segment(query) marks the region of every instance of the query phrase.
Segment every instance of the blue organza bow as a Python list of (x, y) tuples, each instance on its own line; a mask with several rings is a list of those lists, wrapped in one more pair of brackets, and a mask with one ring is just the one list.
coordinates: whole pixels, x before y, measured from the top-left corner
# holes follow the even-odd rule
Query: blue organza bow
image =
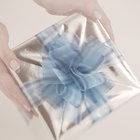
[[(91, 105), (88, 111), (92, 112), (96, 108), (107, 103), (107, 98), (106, 93), (114, 86), (107, 77), (101, 70), (102, 69), (109, 66), (111, 63), (113, 49), (98, 41), (94, 39), (90, 39), (80, 47), (78, 47), (79, 43), (76, 37), (69, 41), (68, 36), (67, 38), (67, 33), (63, 33), (62, 35), (58, 35), (51, 40), (51, 41), (44, 44), (45, 40), (40, 36), (37, 36), (43, 45), (42, 50), (42, 77), (37, 80), (27, 84), (26, 87), (30, 92), (30, 96), (32, 96), (32, 101), (34, 104), (38, 104), (45, 100), (49, 103), (55, 108), (58, 108), (64, 102), (71, 105), (75, 108), (79, 108), (83, 102), (87, 102)], [(36, 94), (32, 91), (35, 90)]]

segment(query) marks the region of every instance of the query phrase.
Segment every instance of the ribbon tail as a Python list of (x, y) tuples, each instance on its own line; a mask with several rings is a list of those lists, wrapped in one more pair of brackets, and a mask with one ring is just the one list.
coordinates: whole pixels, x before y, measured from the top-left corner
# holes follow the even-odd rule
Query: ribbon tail
[[(67, 108), (66, 109), (67, 104), (66, 106), (67, 103), (64, 101), (62, 101), (58, 108), (58, 109), (55, 110), (57, 114), (57, 116), (55, 113), (54, 117), (55, 116), (59, 117), (55, 119), (58, 119), (60, 121), (55, 121), (54, 128), (55, 128), (56, 140), (60, 140), (61, 134), (62, 133), (64, 132), (64, 127), (65, 123), (64, 125), (65, 121), (64, 123), (65, 119), (65, 112)], [(57, 125), (55, 124), (58, 123)]]
[(63, 121), (63, 125), (62, 128), (63, 132), (66, 131), (66, 130), (71, 128), (76, 125), (80, 124), (81, 120), (81, 117), (82, 105), (76, 108), (71, 104), (70, 104), (66, 102), (65, 101), (65, 106), (66, 104), (65, 109)]
[(90, 115), (93, 119), (93, 123), (97, 121), (103, 117), (109, 114), (112, 110), (111, 106), (108, 103), (108, 98), (97, 90), (98, 89), (93, 88), (95, 89), (89, 89), (86, 93), (86, 101), (89, 106), (88, 105), (87, 109), (91, 115)]

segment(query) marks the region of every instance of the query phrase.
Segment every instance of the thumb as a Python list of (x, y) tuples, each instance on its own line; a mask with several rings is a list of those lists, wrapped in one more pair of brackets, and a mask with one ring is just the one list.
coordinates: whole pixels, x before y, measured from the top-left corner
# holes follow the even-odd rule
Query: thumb
[(99, 1), (93, 0), (95, 1), (91, 0), (87, 0), (87, 1), (82, 7), (84, 8), (82, 8), (83, 10), (81, 11), (85, 16), (94, 21), (100, 20), (101, 23), (105, 29), (112, 40), (115, 41), (115, 39), (111, 25), (111, 22), (107, 15), (103, 9), (98, 2)]
[(6, 66), (11, 68), (12, 69), (16, 72), (19, 72), (20, 68), (20, 64), (19, 61), (13, 52), (9, 47), (8, 45), (9, 39), (8, 31), (7, 30), (5, 26), (5, 24), (4, 26), (1, 22), (0, 25), (0, 59), (4, 62)]

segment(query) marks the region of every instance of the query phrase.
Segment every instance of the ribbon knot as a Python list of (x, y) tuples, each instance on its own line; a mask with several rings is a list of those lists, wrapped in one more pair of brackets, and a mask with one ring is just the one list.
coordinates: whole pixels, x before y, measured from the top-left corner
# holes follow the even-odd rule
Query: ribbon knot
[(79, 90), (84, 91), (85, 91), (93, 87), (95, 87), (101, 84), (103, 84), (104, 80), (105, 82), (105, 78), (103, 74), (104, 73), (94, 72), (85, 74), (80, 72), (81, 71), (77, 71), (79, 70), (75, 68), (70, 68), (70, 69), (69, 73), (63, 73), (61, 70), (57, 69), (53, 69), (53, 70), (55, 73), (58, 79), (60, 80), (61, 84), (64, 84), (66, 86), (70, 84), (75, 84)]

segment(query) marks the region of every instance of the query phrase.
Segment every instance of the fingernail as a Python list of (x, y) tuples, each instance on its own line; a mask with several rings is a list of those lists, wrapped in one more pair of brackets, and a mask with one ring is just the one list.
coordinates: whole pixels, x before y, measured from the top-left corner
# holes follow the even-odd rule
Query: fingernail
[(32, 119), (32, 117), (26, 114), (27, 113), (23, 111), (23, 113), (22, 114), (26, 122), (27, 124), (28, 122), (28, 121)]
[(20, 65), (14, 58), (12, 61), (11, 59), (10, 66), (14, 71), (18, 71), (20, 69)]
[(36, 110), (32, 108), (32, 110), (33, 114), (37, 117), (39, 117), (38, 113), (35, 111)]
[(24, 104), (24, 108), (29, 112), (31, 112), (31, 108), (25, 105)]
[(94, 11), (94, 14), (95, 18), (100, 20), (102, 17), (101, 13), (98, 11)]

